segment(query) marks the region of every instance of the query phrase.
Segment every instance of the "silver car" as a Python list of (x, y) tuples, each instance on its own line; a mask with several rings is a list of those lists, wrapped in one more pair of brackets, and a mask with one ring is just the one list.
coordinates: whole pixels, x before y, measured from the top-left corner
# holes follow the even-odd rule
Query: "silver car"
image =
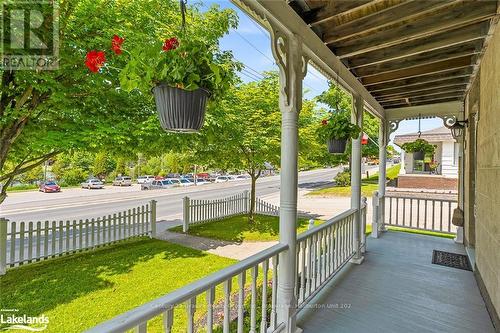
[(112, 183), (113, 186), (130, 186), (132, 185), (132, 181), (131, 177), (123, 176), (118, 176), (120, 177), (116, 177), (114, 181)]
[(82, 183), (81, 184), (81, 188), (94, 189), (102, 189), (104, 186), (103, 182), (97, 179), (90, 179)]
[(141, 184), (141, 190), (166, 189), (178, 186), (177, 184), (168, 179), (164, 179), (166, 180), (154, 180), (150, 182)]

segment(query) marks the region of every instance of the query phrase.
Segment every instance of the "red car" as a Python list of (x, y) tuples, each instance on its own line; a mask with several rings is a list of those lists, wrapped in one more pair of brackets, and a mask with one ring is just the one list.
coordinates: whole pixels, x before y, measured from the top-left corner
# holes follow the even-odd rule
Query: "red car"
[(58, 185), (53, 181), (48, 181), (40, 184), (39, 189), (39, 191), (46, 193), (53, 192), (60, 192), (61, 190), (60, 186)]

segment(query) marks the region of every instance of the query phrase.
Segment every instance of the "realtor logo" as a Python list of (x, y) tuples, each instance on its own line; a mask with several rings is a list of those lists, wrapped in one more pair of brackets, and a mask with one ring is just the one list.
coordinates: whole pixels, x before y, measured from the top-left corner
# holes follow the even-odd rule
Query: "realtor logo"
[(0, 327), (3, 327), (3, 330), (17, 330), (33, 332), (40, 332), (46, 330), (48, 326), (49, 322), (49, 318), (42, 314), (38, 316), (28, 316), (25, 314), (19, 314), (19, 309), (0, 309)]
[(1, 46), (0, 44), (1, 59), (0, 68), (6, 70), (52, 70), (58, 68), (59, 44), (58, 11), (58, 0), (4, 0), (1, 8), (2, 12), (1, 27)]

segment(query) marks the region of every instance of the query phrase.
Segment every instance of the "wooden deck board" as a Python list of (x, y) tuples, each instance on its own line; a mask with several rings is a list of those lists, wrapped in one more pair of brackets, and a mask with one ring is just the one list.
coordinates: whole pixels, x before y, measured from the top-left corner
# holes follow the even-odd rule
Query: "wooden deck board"
[[(386, 232), (378, 239), (368, 239), (368, 251), (362, 265), (350, 265), (325, 288), (299, 316), (297, 325), (307, 332), (453, 332), (495, 332), (472, 272), (431, 264), (433, 249), (465, 254), (464, 248), (449, 239), (396, 232)], [(348, 304), (349, 308), (342, 308), (341, 304)]]

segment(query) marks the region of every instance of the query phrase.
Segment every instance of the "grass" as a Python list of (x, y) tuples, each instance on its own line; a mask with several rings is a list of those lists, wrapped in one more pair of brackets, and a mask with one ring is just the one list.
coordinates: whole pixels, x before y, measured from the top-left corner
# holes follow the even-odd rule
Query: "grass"
[[(3, 309), (19, 309), (18, 315), (39, 316), (43, 314), (49, 318), (48, 329), (44, 332), (80, 332), (108, 319), (161, 296), (209, 274), (235, 263), (236, 261), (162, 241), (143, 238), (83, 253), (54, 259), (9, 270), (0, 280), (0, 288), (1, 292), (0, 305)], [(178, 310), (174, 312), (175, 331), (182, 332), (186, 322), (185, 311)], [(161, 331), (161, 317), (157, 317), (148, 324), (148, 328), (154, 332)], [(198, 303), (200, 314), (206, 309), (205, 295), (202, 294)]]
[[(279, 239), (279, 218), (274, 216), (256, 215), (254, 223), (249, 223), (247, 216), (236, 216), (213, 222), (210, 222), (198, 225), (190, 226), (188, 234), (203, 237), (227, 241), (239, 242), (246, 241), (274, 241)], [(309, 224), (308, 219), (303, 218), (299, 218), (297, 228), (297, 234), (307, 230)], [(178, 226), (169, 230), (176, 232), (182, 232), (182, 227)], [(318, 219), (315, 224), (322, 223)]]
[[(351, 196), (351, 186), (333, 186), (329, 187), (320, 189), (309, 192), (308, 195), (329, 196)], [(378, 190), (378, 173), (376, 173), (368, 178), (362, 179), (361, 192), (362, 196), (368, 197), (372, 196), (374, 191)], [(400, 170), (400, 166), (399, 164), (386, 169), (386, 175), (387, 179), (395, 179), (398, 175)]]

